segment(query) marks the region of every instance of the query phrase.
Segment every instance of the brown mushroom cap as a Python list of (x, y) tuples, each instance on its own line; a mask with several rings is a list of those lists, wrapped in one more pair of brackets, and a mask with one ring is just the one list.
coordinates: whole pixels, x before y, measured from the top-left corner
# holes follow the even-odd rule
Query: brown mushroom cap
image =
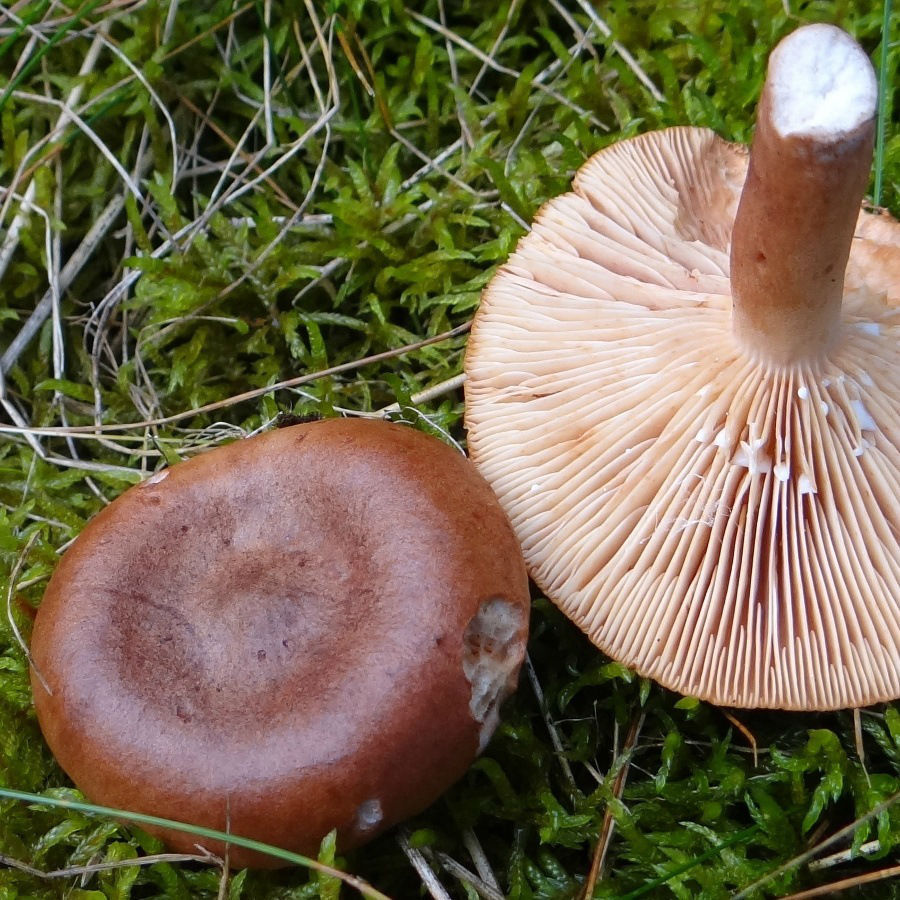
[[(495, 729), (498, 704), (514, 687), (525, 646), (529, 598), (523, 560), (507, 520), (486, 483), (465, 458), (436, 439), (402, 426), (367, 420), (333, 420), (283, 429), (229, 445), (165, 470), (126, 492), (92, 520), (62, 559), (37, 614), (32, 643), (35, 705), (47, 742), (76, 785), (94, 802), (226, 830), (310, 855), (331, 828), (338, 828), (340, 849), (350, 849), (429, 804), (465, 771)], [(272, 865), (265, 857), (232, 847), (231, 865)], [(171, 848), (190, 852), (198, 838), (161, 831)]]
[(864, 213), (850, 251), (838, 338), (826, 356), (780, 364), (747, 349), (733, 333), (729, 254), (732, 228), (747, 169), (747, 149), (727, 143), (706, 129), (676, 128), (621, 142), (593, 156), (577, 174), (571, 192), (549, 202), (486, 290), (471, 333), (466, 362), (466, 415), (470, 453), (510, 516), (534, 580), (605, 652), (670, 688), (722, 704), (807, 709), (851, 707), (900, 696), (900, 554), (897, 499), (900, 494), (900, 377), (896, 366), (900, 319), (895, 273), (900, 257), (900, 224)]

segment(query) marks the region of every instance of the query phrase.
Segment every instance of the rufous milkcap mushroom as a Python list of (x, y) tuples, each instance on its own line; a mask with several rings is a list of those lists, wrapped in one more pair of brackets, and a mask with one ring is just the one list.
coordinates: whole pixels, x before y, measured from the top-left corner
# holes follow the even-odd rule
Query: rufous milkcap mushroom
[(471, 455), (509, 513), (535, 581), (606, 653), (670, 688), (724, 705), (805, 710), (854, 707), (900, 696), (900, 376), (898, 372), (900, 225), (888, 216), (860, 211), (871, 162), (877, 89), (870, 61), (851, 37), (831, 25), (813, 25), (796, 30), (772, 52), (751, 152), (701, 128), (674, 128), (624, 141), (598, 153), (576, 174), (572, 192), (550, 201), (487, 288), (473, 327), (466, 360), (466, 421)]
[[(282, 429), (228, 445), (161, 471), (123, 494), (92, 520), (64, 556), (45, 593), (32, 638), (34, 698), (40, 725), (59, 763), (90, 800), (109, 806), (203, 825), (314, 856), (323, 837), (336, 827), (340, 850), (350, 849), (427, 806), (465, 771), (486, 743), (498, 721), (498, 706), (514, 687), (525, 650), (529, 602), (527, 575), (512, 529), (487, 484), (465, 457), (438, 440), (404, 426), (369, 420), (332, 420)], [(270, 858), (232, 846), (232, 866), (273, 864)], [(198, 837), (164, 830), (170, 848), (191, 853)]]

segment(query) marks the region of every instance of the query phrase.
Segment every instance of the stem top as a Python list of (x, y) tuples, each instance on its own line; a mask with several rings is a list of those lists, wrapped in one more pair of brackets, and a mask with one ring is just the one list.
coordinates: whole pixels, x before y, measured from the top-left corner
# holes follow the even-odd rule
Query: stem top
[(772, 125), (782, 137), (804, 136), (823, 141), (839, 139), (874, 117), (877, 103), (877, 83), (874, 71), (865, 53), (852, 37), (834, 25), (816, 24), (796, 30), (782, 41), (770, 55), (768, 90), (770, 94)]
[(734, 222), (731, 250), (731, 278), (734, 334), (752, 356), (783, 366), (820, 359), (836, 345), (840, 336), (844, 276), (854, 232), (871, 165), (877, 95), (875, 73), (864, 51), (849, 35), (830, 25), (812, 25), (799, 29), (783, 40), (770, 56), (767, 78), (760, 102), (748, 173)]

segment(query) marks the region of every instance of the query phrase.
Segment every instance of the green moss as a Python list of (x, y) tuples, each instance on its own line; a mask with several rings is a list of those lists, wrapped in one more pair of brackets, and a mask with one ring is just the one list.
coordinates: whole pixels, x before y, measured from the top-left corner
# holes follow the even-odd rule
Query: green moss
[[(672, 2), (617, 0), (595, 6), (613, 36), (603, 37), (579, 3), (445, 3), (447, 38), (437, 0), (405, 6), (398, 0), (140, 3), (113, 7), (33, 0), (4, 21), (0, 39), (0, 180), (21, 195), (34, 174), (34, 202), (48, 214), (28, 216), (1, 281), (0, 356), (10, 346), (48, 289), (47, 272), (69, 259), (117, 197), (122, 207), (59, 296), (59, 331), (47, 317), (4, 375), (7, 407), (35, 427), (139, 422), (222, 402), (221, 407), (157, 427), (110, 432), (105, 440), (40, 436), (45, 461), (22, 436), (0, 434), (0, 602), (17, 570), (13, 620), (25, 636), (58, 552), (102, 505), (146, 472), (287, 413), (306, 416), (399, 403), (414, 424), (463, 439), (458, 390), (410, 409), (414, 395), (460, 373), (465, 335), (260, 396), (273, 383), (391, 351), (466, 323), (477, 305), (480, 291), (544, 200), (566, 189), (574, 171), (595, 150), (641, 131), (683, 123), (710, 126), (732, 140), (748, 140), (767, 53), (776, 40), (802, 21), (832, 21), (851, 30), (880, 64), (884, 7), (851, 0), (817, 0), (787, 15), (780, 0)], [(729, 897), (900, 790), (900, 714), (891, 706), (861, 716), (865, 766), (858, 757), (851, 716), (742, 713), (759, 746), (759, 762), (720, 710), (664, 692), (602, 657), (548, 602), (536, 598), (530, 653), (544, 705), (525, 678), (486, 754), (446, 796), (407, 826), (435, 866), (444, 854), (473, 869), (465, 835), (474, 830), (505, 894), (516, 899), (576, 897), (608, 810), (616, 827), (596, 897)], [(0, 854), (50, 869), (158, 851), (145, 833), (79, 811), (43, 808), (0, 798)], [(35, 723), (24, 655), (4, 614), (0, 619), (0, 786), (75, 797), (44, 746)], [(51, 882), (0, 865), (0, 900), (53, 897), (198, 898), (218, 895), (218, 873), (196, 865), (161, 863)], [(397, 899), (421, 895), (419, 879), (390, 834), (339, 862)], [(334, 897), (334, 882), (300, 870), (240, 875), (230, 885), (231, 898)], [(834, 878), (879, 868), (900, 837), (900, 811), (891, 804), (833, 849), (880, 840), (876, 855), (836, 866)], [(900, 134), (890, 111), (878, 170), (881, 203), (900, 214)], [(775, 896), (833, 878), (798, 865), (767, 883), (756, 896)], [(623, 796), (614, 790), (626, 733), (642, 719)], [(887, 109), (896, 108), (897, 34), (892, 34), (884, 66)], [(72, 96), (81, 121), (54, 132), (61, 109), (39, 98)], [(0, 227), (8, 228), (21, 204), (3, 193)], [(886, 898), (896, 888), (875, 884), (856, 895)], [(453, 896), (471, 896), (471, 889), (443, 873)], [(641, 73), (613, 46), (614, 39), (634, 56)], [(236, 404), (223, 401), (254, 389), (261, 393)], [(665, 96), (655, 100), (641, 74)]]

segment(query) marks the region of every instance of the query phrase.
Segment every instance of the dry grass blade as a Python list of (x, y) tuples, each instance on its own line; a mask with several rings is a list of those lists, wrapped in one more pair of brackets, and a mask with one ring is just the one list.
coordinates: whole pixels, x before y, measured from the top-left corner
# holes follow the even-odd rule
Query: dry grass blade
[[(657, 102), (665, 102), (665, 97), (649, 77), (646, 72), (638, 63), (629, 51), (617, 40), (612, 40), (612, 46), (651, 94)], [(601, 18), (595, 9), (585, 0), (578, 0), (578, 4), (602, 34), (608, 38), (612, 36), (612, 31), (605, 21)]]
[[(426, 403), (459, 389), (465, 382), (465, 373), (460, 374), (410, 396), (411, 401), (415, 404)], [(402, 411), (399, 403), (394, 403), (379, 409), (376, 413), (366, 414), (381, 417)]]
[[(125, 200), (124, 195), (118, 195), (111, 200), (96, 218), (90, 229), (59, 272), (57, 289), (59, 293), (64, 292), (84, 267), (124, 208)], [(53, 290), (48, 290), (36, 305), (18, 333), (0, 357), (0, 376), (11, 369), (24, 349), (38, 333), (46, 320), (51, 314), (53, 306)]]
[(481, 879), (490, 887), (500, 893), (500, 885), (481, 843), (473, 829), (465, 828), (462, 835), (463, 843), (471, 858)]
[(416, 871), (429, 895), (434, 900), (452, 900), (433, 870), (421, 850), (413, 847), (406, 832), (402, 830), (397, 838), (398, 843), (412, 866)]
[(0, 855), (0, 865), (15, 869), (42, 879), (57, 879), (89, 875), (107, 871), (138, 866), (150, 866), (158, 863), (195, 862), (223, 867), (223, 861), (212, 853), (192, 854), (161, 853), (152, 855), (63, 868), (52, 870), (43, 870), (6, 855)]
[(734, 715), (725, 709), (720, 710), (725, 717), (747, 740), (750, 745), (753, 758), (753, 764), (754, 768), (758, 768), (758, 745), (755, 737), (751, 731)]
[(834, 844), (851, 837), (856, 829), (861, 825), (875, 818), (895, 805), (900, 799), (900, 791), (898, 791), (866, 813), (805, 852), (796, 856), (783, 865), (775, 869), (734, 895), (733, 900), (742, 900), (749, 897), (757, 890), (781, 875), (806, 863)]
[[(411, 18), (460, 46), (498, 73), (504, 74), (519, 80), (521, 72), (496, 62), (492, 57), (482, 51), (477, 47), (454, 32), (444, 27), (438, 22), (428, 17), (407, 8), (406, 12)], [(538, 89), (546, 94), (558, 103), (572, 110), (596, 127), (604, 129), (603, 123), (587, 110), (562, 95), (557, 91), (547, 87), (535, 79), (534, 83)]]
[(574, 775), (565, 754), (565, 750), (557, 728), (550, 713), (539, 678), (529, 655), (526, 654), (524, 666), (533, 692), (538, 703), (544, 723), (550, 736), (558, 764), (562, 770), (570, 793), (574, 796), (578, 790)]
[(110, 433), (170, 425), (207, 413), (212, 412), (267, 395), (276, 391), (302, 385), (321, 378), (330, 377), (410, 353), (428, 346), (465, 334), (471, 328), (471, 321), (443, 333), (393, 350), (386, 351), (279, 382), (275, 384), (245, 392), (220, 401), (168, 416), (138, 422), (87, 426), (55, 427), (0, 426), (0, 433), (21, 434), (28, 436), (62, 436), (95, 435), (99, 433)]
[(18, 556), (10, 574), (6, 602), (7, 619), (14, 637), (36, 675), (48, 693), (52, 695), (52, 691), (41, 673), (33, 664), (28, 646), (16, 623), (13, 608), (14, 600), (16, 592), (19, 588), (18, 583), (18, 578), (25, 564), (28, 554), (39, 536), (39, 531), (35, 530), (29, 537)]
[(833, 867), (865, 856), (880, 851), (882, 846), (880, 840), (873, 840), (860, 845), (858, 851), (850, 850), (841, 851), (811, 862), (808, 867), (810, 871), (815, 871)]
[(859, 886), (900, 876), (900, 866), (895, 866), (863, 874), (785, 896), (781, 900), (805, 900), (816, 897), (830, 896)]
[[(602, 874), (606, 857), (615, 827), (615, 819), (611, 809), (607, 805), (592, 861), (582, 895), (585, 900), (589, 900), (593, 896), (595, 887)], [(612, 794), (617, 800), (621, 799), (626, 784), (631, 761), (646, 715), (642, 712), (633, 717), (620, 756), (624, 757), (613, 784)]]
[(483, 900), (503, 900), (504, 894), (496, 887), (486, 882), (448, 855), (443, 853), (438, 853), (437, 858), (446, 871), (473, 889)]
[[(236, 143), (207, 113), (202, 110), (187, 97), (183, 96), (179, 98), (179, 102), (193, 113), (203, 125), (209, 128), (227, 145), (233, 150), (238, 150), (241, 159), (259, 173), (263, 173), (260, 166), (255, 162), (250, 154), (243, 150), (238, 148)], [(286, 207), (293, 212), (298, 212), (298, 206), (270, 176), (265, 176), (265, 183)]]

